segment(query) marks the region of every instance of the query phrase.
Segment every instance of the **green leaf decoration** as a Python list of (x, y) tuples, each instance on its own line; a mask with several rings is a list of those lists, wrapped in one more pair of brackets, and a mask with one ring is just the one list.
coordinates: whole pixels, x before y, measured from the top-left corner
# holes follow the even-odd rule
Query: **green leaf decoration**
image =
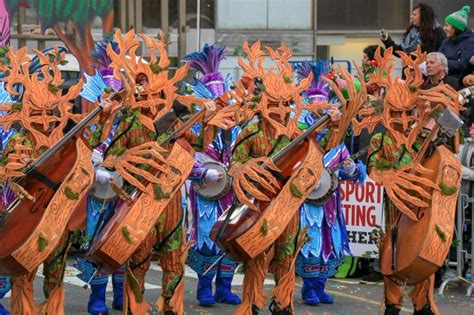
[(392, 163), (385, 159), (382, 158), (376, 161), (374, 167), (377, 169), (388, 169), (392, 168)]
[(109, 150), (110, 154), (114, 155), (115, 156), (119, 156), (123, 154), (126, 150), (124, 147), (115, 147)]
[(64, 190), (64, 193), (68, 199), (74, 200), (78, 200), (80, 195), (80, 194), (75, 192), (68, 186), (66, 186)]
[(51, 83), (49, 83), (48, 86), (48, 90), (53, 93), (56, 94), (58, 92), (59, 92), (60, 89), (56, 86)]
[(268, 223), (266, 219), (264, 219), (261, 226), (260, 231), (262, 235), (262, 236), (266, 236), (268, 232)]
[(16, 102), (12, 104), (12, 109), (15, 111), (21, 111), (23, 107), (23, 103), (21, 102)]
[(71, 243), (73, 244), (82, 245), (86, 243), (91, 239), (85, 235), (80, 231), (73, 231), (75, 232), (71, 233)]
[(138, 282), (131, 272), (129, 268), (126, 268), (126, 271), (127, 283), (130, 287), (135, 297), (135, 301), (138, 303), (144, 302), (143, 301), (143, 295), (141, 291), (141, 289)]
[(283, 76), (283, 78), (284, 82), (288, 84), (293, 82), (293, 79), (292, 78), (287, 76)]
[(155, 64), (150, 64), (150, 68), (154, 74), (157, 74), (163, 71), (163, 70), (159, 65), (158, 63), (153, 63)]
[(168, 296), (172, 296), (177, 286), (178, 285), (181, 278), (181, 276), (180, 275), (176, 275), (169, 281), (166, 287), (166, 292)]
[(251, 98), (251, 102), (259, 103), (261, 100), (262, 96), (263, 95), (260, 94), (256, 95)]
[(3, 155), (0, 155), (0, 166), (3, 167), (7, 165), (8, 161), (8, 157)]
[(448, 241), (447, 240), (447, 236), (446, 234), (439, 225), (436, 224), (435, 227), (435, 229), (438, 235), (442, 240), (444, 242)]
[(287, 232), (286, 235), (286, 239), (285, 243), (281, 249), (280, 248), (279, 259), (285, 258), (283, 257), (287, 256), (291, 256), (294, 254), (296, 245), (295, 242), (296, 235), (292, 235), (291, 233)]
[(44, 249), (48, 246), (49, 242), (46, 237), (43, 233), (40, 233), (38, 237), (37, 243), (38, 249), (40, 252), (44, 251)]
[(127, 243), (132, 244), (134, 243), (134, 241), (130, 235), (130, 233), (127, 227), (125, 226), (121, 228), (122, 235)]
[(294, 183), (290, 183), (289, 187), (292, 195), (296, 198), (302, 198), (303, 194), (302, 194)]
[(410, 85), (409, 87), (409, 91), (413, 93), (419, 92), (418, 91), (418, 87), (416, 86)]
[(162, 251), (167, 252), (175, 251), (180, 249), (182, 244), (182, 228), (177, 228), (162, 247)]
[(164, 192), (161, 187), (161, 186), (157, 184), (153, 184), (154, 194), (154, 199), (157, 200), (168, 199), (170, 198), (170, 194), (168, 193), (164, 193)]
[(267, 90), (266, 89), (266, 88), (264, 84), (260, 83), (256, 83), (256, 87), (262, 91), (262, 92)]
[(455, 194), (457, 191), (457, 187), (453, 186), (449, 186), (442, 182), (441, 181), (439, 185), (442, 196), (443, 195), (447, 195), (447, 196)]
[(114, 91), (114, 89), (110, 87), (106, 87), (104, 90), (105, 93), (113, 93)]

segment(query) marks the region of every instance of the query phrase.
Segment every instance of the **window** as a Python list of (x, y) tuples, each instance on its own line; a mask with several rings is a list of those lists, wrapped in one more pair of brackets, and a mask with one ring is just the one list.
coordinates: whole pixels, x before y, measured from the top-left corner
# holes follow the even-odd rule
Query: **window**
[(317, 15), (317, 26), (318, 30), (378, 30), (382, 28), (391, 29), (404, 30), (408, 25), (410, 12), (409, 1), (391, 0), (318, 0)]
[(220, 0), (217, 7), (218, 21), (218, 28), (223, 29), (312, 29), (312, 0), (294, 0), (290, 1), (282, 0)]
[[(214, 10), (215, 12), (215, 0), (201, 0), (200, 11), (201, 9), (200, 16), (201, 16), (200, 25), (201, 28), (215, 28)], [(197, 28), (197, 0), (186, 0), (186, 25), (192, 28)], [(169, 22), (171, 27), (176, 28), (178, 27), (178, 0), (169, 0)], [(220, 0), (219, 3), (220, 6)]]
[[(442, 0), (428, 0), (424, 1), (414, 1), (414, 7), (417, 3), (421, 2), (432, 6), (435, 13), (437, 17), (438, 22), (442, 25), (444, 24), (444, 20), (446, 16), (457, 11), (461, 10), (463, 6), (468, 5), (470, 1), (462, 0), (448, 0), (450, 1)], [(468, 20), (468, 25), (472, 28), (474, 28), (473, 20), (472, 15), (472, 11), (471, 12), (471, 16)], [(471, 1), (471, 11), (474, 10), (474, 8)]]

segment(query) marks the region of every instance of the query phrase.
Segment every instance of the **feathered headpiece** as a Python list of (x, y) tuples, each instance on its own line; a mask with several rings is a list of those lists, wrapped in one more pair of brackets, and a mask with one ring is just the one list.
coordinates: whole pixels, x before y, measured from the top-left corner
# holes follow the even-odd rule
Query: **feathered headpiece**
[(225, 59), (225, 48), (214, 45), (210, 45), (206, 44), (202, 51), (197, 52), (187, 55), (184, 59), (190, 62), (190, 68), (200, 72), (205, 76), (199, 79), (211, 92), (215, 98), (221, 95), (225, 92), (225, 84), (223, 75), (219, 71), (220, 62)]
[(310, 100), (325, 101), (328, 99), (330, 88), (329, 84), (322, 78), (330, 72), (329, 62), (320, 60), (318, 60), (313, 62), (307, 61), (300, 63), (295, 66), (295, 70), (297, 77), (300, 81), (308, 77), (312, 72), (313, 76), (313, 79), (310, 86), (303, 94), (309, 98)]
[(107, 86), (112, 88), (116, 91), (120, 90), (123, 84), (119, 79), (115, 78), (113, 74), (113, 70), (109, 65), (113, 62), (107, 52), (107, 47), (110, 45), (112, 49), (115, 53), (119, 53), (119, 49), (118, 45), (111, 36), (106, 36), (103, 40), (95, 43), (95, 47), (92, 51), (93, 67), (97, 68), (104, 81)]

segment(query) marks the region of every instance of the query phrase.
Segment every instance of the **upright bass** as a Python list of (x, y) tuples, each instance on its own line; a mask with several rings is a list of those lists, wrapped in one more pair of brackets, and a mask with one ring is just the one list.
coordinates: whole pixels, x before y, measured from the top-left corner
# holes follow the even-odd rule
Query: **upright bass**
[(0, 237), (2, 244), (0, 251), (0, 273), (16, 276), (30, 272), (44, 261), (57, 245), (75, 208), (77, 203), (86, 193), (93, 183), (94, 171), (91, 162), (91, 151), (79, 134), (103, 109), (100, 105), (74, 127), (56, 144), (48, 149), (39, 157), (22, 171), (26, 176), (12, 180), (19, 183), (33, 199), (15, 199), (8, 205), (0, 204)]
[[(132, 255), (158, 220), (163, 211), (174, 195), (183, 185), (194, 164), (194, 152), (192, 147), (185, 141), (180, 138), (185, 132), (205, 116), (204, 110), (195, 114), (190, 118), (179, 128), (168, 136), (159, 146), (167, 147), (170, 143), (174, 143), (167, 158), (171, 163), (172, 174), (177, 178), (173, 182), (171, 190), (167, 192), (167, 196), (157, 197), (154, 191), (153, 184), (143, 181), (147, 189), (146, 194), (137, 188), (132, 194), (130, 200), (118, 203), (114, 214), (92, 242), (88, 255), (90, 259), (99, 265), (100, 269), (112, 272), (120, 268)], [(158, 171), (155, 176), (161, 176)]]
[[(298, 203), (302, 204), (316, 184), (322, 174), (322, 152), (315, 140), (315, 134), (323, 128), (329, 121), (329, 116), (325, 115), (303, 133), (286, 146), (271, 159), (281, 172), (277, 178), (284, 184), (283, 189), (275, 194), (267, 192), (271, 202), (261, 202), (257, 205), (262, 211), (251, 210), (248, 205), (236, 203), (219, 217), (211, 232), (211, 238), (228, 256), (237, 261), (248, 261), (254, 258), (269, 247), (281, 234), (299, 208)], [(295, 197), (291, 193), (285, 194), (286, 198), (278, 198), (279, 193), (284, 190), (291, 190), (292, 181), (299, 181), (305, 188), (301, 196)], [(287, 211), (274, 211), (278, 208), (285, 208)], [(302, 170), (301, 165), (305, 165)]]
[(431, 129), (422, 146), (415, 161), (420, 163), (431, 172), (425, 172), (417, 175), (433, 182), (440, 189), (427, 188), (431, 196), (430, 207), (420, 207), (412, 209), (417, 221), (398, 211), (396, 213), (394, 223), (387, 232), (382, 244), (381, 253), (381, 273), (386, 276), (401, 285), (411, 285), (421, 282), (433, 274), (444, 262), (450, 247), (454, 229), (457, 194), (461, 182), (460, 163), (454, 154), (444, 145), (436, 145), (441, 143), (440, 137), (435, 140), (441, 125), (442, 130), (457, 130), (462, 123), (457, 116), (448, 109), (437, 119), (438, 123)]

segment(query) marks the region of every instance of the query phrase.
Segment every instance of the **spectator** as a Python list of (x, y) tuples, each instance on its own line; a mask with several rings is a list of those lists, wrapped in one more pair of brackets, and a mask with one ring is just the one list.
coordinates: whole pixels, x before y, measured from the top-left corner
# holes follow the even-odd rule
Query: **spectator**
[[(474, 54), (470, 60), (467, 66), (465, 66), (462, 74), (460, 80), (463, 86), (467, 88), (474, 86)], [(464, 106), (466, 110), (462, 114), (463, 117), (466, 117), (465, 122), (466, 126), (471, 126), (473, 133), (474, 131), (474, 93), (472, 93)], [(472, 87), (471, 90), (472, 92)]]
[(423, 52), (431, 52), (438, 51), (445, 36), (441, 27), (440, 23), (436, 21), (436, 17), (432, 7), (423, 3), (419, 3), (414, 8), (410, 17), (410, 24), (405, 33), (400, 44), (396, 44), (387, 33), (381, 32), (381, 39), (386, 48), (393, 47), (395, 51), (400, 50), (406, 53), (410, 53), (416, 50), (417, 46), (420, 45)]
[(467, 21), (470, 10), (470, 6), (464, 6), (461, 10), (448, 15), (445, 20), (444, 30), (447, 36), (447, 37), (442, 43), (440, 50), (448, 59), (449, 75), (453, 76), (459, 79), (463, 68), (468, 64), (470, 59), (474, 53), (474, 38), (471, 30), (467, 26)]
[(459, 79), (461, 85), (465, 86), (465, 87), (474, 85), (474, 52), (467, 65), (464, 67)]
[(421, 87), (421, 89), (428, 89), (437, 86), (441, 82), (449, 85), (456, 90), (459, 90), (461, 87), (457, 79), (448, 75), (449, 70), (448, 65), (448, 61), (445, 55), (439, 52), (432, 52), (427, 55), (426, 64), (426, 68), (427, 76), (424, 82)]
[[(362, 66), (362, 70), (364, 74), (364, 79), (366, 83), (369, 79), (369, 75), (372, 73), (376, 72), (377, 70), (378, 65), (376, 60), (375, 59), (375, 55), (376, 51), (379, 47), (378, 45), (370, 45), (366, 47), (365, 47), (363, 51)], [(380, 47), (382, 55), (384, 54), (384, 48)], [(372, 94), (372, 91), (368, 91), (368, 92)]]

